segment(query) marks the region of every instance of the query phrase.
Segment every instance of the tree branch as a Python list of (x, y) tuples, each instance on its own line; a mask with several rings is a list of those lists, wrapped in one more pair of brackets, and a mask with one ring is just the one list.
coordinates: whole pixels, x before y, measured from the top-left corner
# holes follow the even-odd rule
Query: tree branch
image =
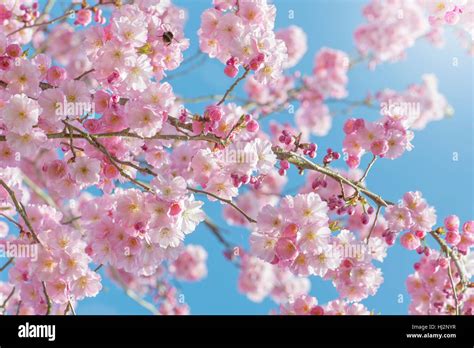
[(4, 180), (0, 179), (0, 185), (4, 187), (4, 188), (8, 193), (15, 206), (16, 209), (19, 214), (23, 219), (28, 228), (29, 231), (32, 235), (35, 241), (41, 245), (42, 245), (35, 232), (30, 221), (29, 220), (26, 211), (21, 203), (21, 202), (18, 201), (16, 196), (13, 190), (8, 186)]
[(14, 260), (14, 257), (10, 257), (12, 258), (9, 258), (7, 262), (2, 266), (0, 268), (0, 272), (1, 272), (7, 268)]
[(189, 187), (188, 186), (188, 190), (193, 192), (196, 193), (208, 195), (231, 206), (239, 212), (251, 223), (256, 223), (257, 221), (248, 215), (240, 208), (234, 203), (231, 200), (220, 197), (217, 195), (213, 193), (202, 190)]
[[(60, 16), (45, 22), (33, 23), (35, 24), (30, 25), (26, 25), (13, 31), (7, 35), (7, 37), (11, 36), (23, 30), (42, 26), (47, 26), (63, 19), (65, 19), (69, 16), (78, 12), (80, 9), (76, 10), (70, 10)], [(100, 6), (107, 5), (111, 5), (116, 3), (112, 1), (110, 2), (100, 2), (93, 6), (87, 6), (83, 9), (87, 9), (92, 10)]]
[(2, 310), (3, 308), (3, 313), (5, 312), (6, 308), (6, 306), (9, 300), (11, 299), (15, 292), (16, 288), (14, 286), (11, 291), (0, 307)]
[(448, 274), (453, 292), (453, 295), (455, 303), (455, 309), (456, 315), (459, 315), (459, 302), (457, 294), (457, 290), (454, 282), (452, 273), (451, 268), (450, 260), (448, 260)]
[(282, 160), (286, 160), (291, 163), (302, 169), (306, 169), (316, 171), (326, 175), (337, 181), (339, 181), (351, 187), (357, 191), (362, 193), (372, 200), (376, 204), (381, 206), (386, 207), (393, 204), (392, 202), (384, 200), (382, 197), (370, 191), (365, 187), (358, 183), (345, 177), (339, 173), (327, 167), (321, 166), (310, 161), (304, 157), (296, 153), (291, 151), (287, 152), (278, 147), (274, 147), (273, 151), (277, 156), (278, 159)]
[(126, 286), (122, 279), (115, 268), (111, 267), (110, 267), (112, 274), (126, 294), (129, 297), (144, 308), (151, 312), (152, 314), (156, 315), (160, 315), (160, 313), (155, 306), (151, 303), (145, 300), (134, 291)]
[(218, 226), (208, 218), (204, 219), (204, 223), (209, 230), (214, 234), (219, 241), (220, 243), (224, 245), (226, 249), (231, 250), (234, 246), (224, 238), (221, 233)]
[(234, 82), (227, 90), (224, 95), (221, 99), (217, 104), (218, 106), (222, 104), (239, 83), (240, 81), (244, 80), (250, 71), (250, 68), (246, 67), (244, 72), (241, 77), (240, 77), (234, 81)]
[(377, 156), (375, 155), (373, 155), (373, 157), (367, 167), (364, 173), (361, 178), (357, 181), (358, 184), (362, 183), (366, 178), (369, 172), (377, 159)]
[(47, 307), (46, 315), (49, 315), (51, 312), (51, 307), (52, 305), (51, 300), (47, 292), (46, 285), (44, 281), (40, 282), (42, 283), (43, 291), (46, 299)]

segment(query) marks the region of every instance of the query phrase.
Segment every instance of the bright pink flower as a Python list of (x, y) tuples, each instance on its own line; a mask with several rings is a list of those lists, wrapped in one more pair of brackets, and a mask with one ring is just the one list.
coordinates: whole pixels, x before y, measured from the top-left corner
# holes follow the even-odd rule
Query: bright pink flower
[(444, 221), (444, 224), (448, 231), (452, 231), (455, 232), (459, 230), (460, 222), (459, 218), (455, 215), (451, 215), (447, 217), (446, 217)]
[(276, 244), (275, 247), (275, 252), (279, 259), (284, 261), (287, 260), (291, 260), (295, 258), (298, 252), (296, 247), (292, 241), (288, 238), (280, 238)]
[(457, 245), (461, 240), (461, 235), (456, 231), (448, 231), (446, 234), (446, 240), (448, 244), (453, 245)]
[(49, 83), (54, 86), (57, 86), (63, 81), (67, 78), (67, 74), (66, 70), (62, 68), (57, 66), (52, 66), (54, 67), (49, 68), (47, 72), (46, 78), (48, 82)]
[(5, 51), (7, 55), (13, 58), (17, 58), (21, 56), (22, 51), (21, 47), (17, 44), (11, 44), (6, 47)]
[(463, 224), (463, 229), (462, 227), (463, 232), (467, 234), (468, 233), (474, 233), (474, 220), (469, 220), (471, 221), (468, 221)]
[(12, 15), (12, 11), (8, 10), (6, 6), (4, 4), (0, 4), (0, 22), (2, 22), (10, 19)]
[(205, 111), (204, 116), (213, 121), (216, 122), (220, 121), (222, 117), (222, 111), (220, 107), (215, 105), (211, 105), (207, 107)]
[(225, 69), (224, 67), (224, 72), (227, 76), (231, 78), (235, 78), (237, 75), (239, 71), (238, 67), (237, 67), (233, 65), (226, 65)]
[(76, 14), (76, 19), (74, 22), (74, 24), (78, 25), (87, 26), (91, 21), (92, 13), (90, 10), (86, 9), (80, 9)]
[(358, 168), (358, 167), (360, 163), (360, 158), (354, 155), (349, 155), (348, 159), (346, 161), (347, 165), (352, 169)]
[(258, 131), (259, 129), (259, 123), (255, 120), (251, 120), (247, 123), (246, 128), (249, 132), (254, 133)]
[(378, 141), (374, 141), (371, 145), (370, 148), (373, 154), (377, 156), (383, 156), (388, 150), (389, 149), (388, 142), (384, 140), (376, 140)]

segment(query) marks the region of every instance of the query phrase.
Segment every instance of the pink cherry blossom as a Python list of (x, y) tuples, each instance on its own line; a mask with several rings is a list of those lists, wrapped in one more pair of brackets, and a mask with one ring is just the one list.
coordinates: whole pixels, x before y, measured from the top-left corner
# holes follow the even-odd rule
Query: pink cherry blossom
[[(474, 314), (474, 292), (469, 286), (473, 273), (474, 222), (453, 214), (438, 221), (438, 211), (424, 198), (437, 199), (433, 192), (409, 191), (398, 197), (385, 195), (382, 167), (419, 145), (414, 133), (454, 114), (444, 94), (445, 85), (433, 74), (425, 74), (401, 90), (390, 89), (390, 81), (375, 91), (355, 91), (349, 79), (362, 77), (358, 64), (367, 62), (370, 69), (386, 62), (400, 62), (422, 37), (441, 49), (444, 32), (453, 31), (471, 52), (473, 1), (410, 2), (399, 0), (371, 0), (362, 9), (363, 22), (354, 31), (356, 53), (323, 46), (306, 56), (308, 47), (318, 42), (301, 26), (278, 27), (286, 11), (276, 2), (261, 0), (213, 0), (201, 14), (196, 43), (187, 38), (187, 18), (196, 14), (169, 1), (139, 0), (122, 4), (106, 2), (76, 4), (66, 13), (56, 7), (48, 13), (35, 1), (14, 2), (9, 0), (0, 5), (0, 247), (12, 245), (30, 250), (34, 254), (9, 258), (0, 283), (0, 314), (36, 315), (73, 313), (82, 299), (101, 295), (110, 284), (101, 280), (106, 277), (153, 314), (176, 315), (191, 314), (192, 306), (180, 291), (179, 281), (197, 282), (216, 274), (214, 248), (189, 243), (207, 233), (216, 240), (220, 261), (229, 263), (236, 272), (235, 288), (252, 302), (272, 301), (280, 308), (270, 313), (305, 315), (366, 315), (378, 312), (361, 304), (391, 280), (383, 263), (398, 240), (416, 260), (406, 282), (410, 314)], [(201, 81), (175, 81), (193, 71), (199, 75), (207, 72), (204, 61), (216, 58), (221, 74), (207, 76), (216, 88), (223, 82), (228, 88), (205, 93), (209, 86)], [(310, 289), (315, 276), (336, 290), (324, 304), (315, 297), (320, 287)], [(336, 144), (325, 141), (334, 123), (342, 136)], [(185, 53), (191, 45), (200, 47), (196, 56)], [(381, 174), (377, 191), (371, 178)], [(437, 186), (450, 187), (446, 180)], [(375, 108), (379, 118), (368, 112)]]
[(11, 97), (3, 111), (3, 115), (2, 120), (10, 131), (19, 133), (20, 134), (24, 134), (30, 132), (33, 126), (37, 123), (40, 111), (39, 104), (35, 101), (30, 99), (24, 94), (16, 95)]

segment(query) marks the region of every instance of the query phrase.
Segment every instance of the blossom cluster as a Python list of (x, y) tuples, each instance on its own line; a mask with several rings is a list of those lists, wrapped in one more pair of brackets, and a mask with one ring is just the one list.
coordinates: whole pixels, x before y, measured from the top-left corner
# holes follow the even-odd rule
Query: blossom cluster
[(287, 49), (288, 58), (283, 64), (283, 68), (286, 69), (293, 67), (300, 61), (305, 54), (307, 50), (307, 38), (306, 34), (303, 29), (295, 25), (290, 26), (276, 32), (276, 38), (284, 41), (285, 45)]
[(387, 116), (375, 122), (370, 122), (360, 118), (357, 119), (351, 118), (346, 121), (344, 125), (344, 131), (346, 135), (343, 142), (343, 151), (347, 156), (346, 163), (351, 168), (357, 168), (360, 164), (361, 157), (367, 152), (374, 154), (372, 155), (391, 159), (395, 159), (399, 157), (407, 150), (412, 150), (411, 140), (413, 137), (413, 132), (407, 129), (403, 124), (401, 120), (390, 116)]
[[(30, 226), (24, 222), (20, 223), (21, 228), (18, 236), (8, 235), (1, 241), (3, 243), (13, 243), (24, 248), (28, 248), (30, 252), (24, 255), (16, 255), (14, 264), (9, 270), (9, 284), (14, 286), (21, 301), (21, 305), (7, 308), (8, 311), (17, 312), (17, 306), (21, 314), (30, 314), (63, 313), (67, 307), (86, 297), (95, 297), (101, 289), (101, 276), (90, 268), (92, 259), (88, 253), (87, 245), (82, 238), (81, 233), (65, 223), (63, 214), (53, 207), (44, 204), (28, 203), (28, 196), (22, 197), (21, 192), (15, 184), (21, 174), (8, 169), (0, 173), (0, 177), (12, 187), (24, 203), (26, 213), (29, 217)], [(7, 211), (14, 212), (14, 203), (2, 188), (0, 202)], [(9, 180), (5, 177), (10, 174)]]
[(408, 128), (416, 130), (423, 130), (429, 122), (440, 120), (445, 117), (452, 116), (453, 110), (447, 101), (444, 95), (439, 92), (438, 87), (438, 81), (435, 75), (431, 74), (426, 74), (422, 76), (422, 84), (411, 84), (406, 90), (399, 92), (389, 89), (380, 90), (374, 97), (380, 104), (382, 116), (391, 116), (402, 120), (403, 125)]
[(332, 243), (331, 232), (328, 226), (328, 208), (326, 202), (322, 201), (318, 194), (312, 192), (307, 194), (299, 194), (294, 197), (287, 196), (281, 200), (279, 208), (269, 205), (263, 206), (257, 219), (257, 225), (250, 238), (251, 249), (253, 254), (268, 262), (291, 270), (294, 274), (305, 276), (312, 274), (323, 277), (328, 271), (336, 269), (341, 263), (341, 255)]
[(364, 245), (364, 241), (357, 239), (355, 235), (348, 230), (342, 230), (336, 238), (336, 244), (338, 249), (344, 257), (340, 267), (330, 271), (326, 274), (326, 278), (331, 279), (341, 299), (353, 302), (357, 302), (375, 294), (383, 281), (381, 269), (377, 268), (372, 264), (372, 260), (382, 261), (386, 255), (387, 244), (380, 238), (371, 236), (369, 243)]
[(89, 232), (88, 252), (97, 264), (108, 264), (131, 273), (142, 274), (152, 274), (164, 259), (174, 259), (179, 256), (186, 235), (194, 231), (196, 227), (204, 218), (204, 214), (201, 208), (204, 202), (196, 201), (193, 195), (186, 190), (186, 182), (181, 176), (170, 179), (158, 177), (152, 181), (152, 187), (156, 189), (154, 193), (144, 192), (137, 189), (129, 189), (125, 190), (117, 189), (111, 194), (91, 199), (84, 198), (79, 204), (78, 208), (81, 213), (83, 223)]
[[(280, 76), (287, 57), (287, 49), (283, 40), (277, 38), (274, 29), (276, 10), (275, 5), (269, 5), (266, 0), (248, 0), (244, 1), (214, 1), (214, 8), (205, 10), (201, 17), (201, 25), (199, 32), (200, 49), (212, 58), (216, 58), (226, 64), (225, 73), (231, 77), (235, 77), (240, 66), (255, 71), (255, 78), (260, 82), (265, 84), (271, 82)], [(298, 53), (292, 52), (293, 56)]]
[[(33, 24), (41, 15), (39, 7), (37, 2), (30, 0), (19, 2), (12, 1), (4, 2), (0, 5), (0, 32), (5, 33), (12, 33), (24, 26)], [(12, 35), (14, 40), (21, 45), (29, 43), (33, 36), (34, 30), (31, 29), (22, 31)]]
[(308, 294), (310, 287), (310, 282), (308, 278), (296, 276), (288, 270), (280, 268), (249, 254), (244, 254), (241, 258), (240, 270), (238, 282), (238, 290), (243, 293), (251, 300), (255, 302), (260, 302), (269, 295), (276, 303), (285, 303), (300, 296)]
[(470, 249), (474, 244), (474, 220), (470, 220), (465, 222), (461, 229), (459, 217), (455, 215), (451, 215), (446, 217), (444, 221), (444, 225), (447, 231), (445, 239), (448, 244), (464, 255), (467, 254)]
[(467, 32), (472, 36), (474, 32), (474, 25), (472, 22), (472, 17), (474, 13), (474, 2), (471, 0), (462, 0), (452, 1), (442, 0), (435, 2), (426, 2), (427, 10), (429, 14), (429, 23), (434, 27), (440, 27), (444, 25), (453, 26), (458, 26)]
[(412, 129), (419, 130), (425, 128), (428, 123), (452, 115), (453, 109), (447, 102), (444, 96), (438, 91), (437, 80), (435, 76), (431, 74), (423, 75), (423, 82), (419, 84), (413, 84), (401, 93), (386, 88), (375, 95), (375, 99), (380, 103), (380, 111), (382, 118), (372, 123), (363, 119), (348, 119), (344, 125), (344, 131), (346, 135), (343, 145), (343, 150), (347, 155), (346, 163), (352, 168), (358, 168), (363, 153), (370, 152), (375, 156), (391, 159), (395, 159), (401, 156), (406, 150), (410, 151), (414, 146), (410, 143), (414, 137)]
[[(264, 85), (253, 79), (249, 79), (246, 85), (246, 90), (249, 96), (258, 103), (258, 110), (264, 114), (275, 112), (275, 105), (280, 108), (288, 106), (288, 100), (294, 98), (301, 103), (295, 113), (295, 122), (304, 136), (314, 135), (321, 136), (326, 136), (332, 126), (332, 118), (328, 106), (323, 102), (329, 98), (341, 99), (347, 96), (348, 73), (350, 62), (348, 55), (342, 51), (324, 47), (315, 55), (313, 71), (311, 75), (300, 77), (299, 73), (292, 75), (283, 75), (270, 85)], [(301, 80), (301, 87), (295, 87), (297, 80)]]
[(385, 217), (387, 221), (388, 228), (387, 235), (394, 233), (397, 234), (403, 231), (408, 231), (401, 238), (401, 242), (407, 249), (414, 250), (420, 246), (420, 238), (423, 238), (433, 227), (436, 223), (437, 216), (434, 207), (428, 205), (428, 204), (420, 192), (416, 191), (414, 192), (408, 192), (404, 194), (403, 198), (399, 204), (391, 206), (385, 209)]
[[(267, 204), (276, 205), (280, 199), (281, 192), (288, 181), (287, 176), (280, 176), (275, 168), (263, 176), (257, 185), (250, 186), (249, 189), (241, 194), (236, 198), (235, 203), (238, 207), (251, 216), (257, 216), (260, 211), (261, 207)], [(235, 225), (250, 226), (249, 221), (235, 209), (227, 205), (223, 208), (223, 215), (229, 225)]]
[(257, 133), (252, 130), (243, 132), (236, 131), (234, 126), (239, 124), (242, 117), (241, 108), (232, 103), (220, 108), (224, 116), (215, 123), (214, 134), (226, 138), (233, 138), (233, 143), (221, 150), (213, 150), (208, 147), (197, 149), (191, 157), (191, 178), (209, 192), (214, 194), (223, 199), (229, 199), (238, 195), (238, 188), (243, 185), (249, 184), (258, 186), (265, 175), (271, 171), (276, 162), (276, 156), (273, 152), (270, 141), (261, 133)]
[(138, 296), (151, 296), (153, 303), (157, 308), (154, 314), (167, 315), (186, 315), (190, 314), (190, 309), (188, 305), (184, 300), (184, 295), (180, 293), (176, 287), (169, 278), (166, 268), (161, 264), (153, 274), (145, 276), (127, 272), (122, 269), (117, 269), (110, 267), (106, 270), (109, 277), (114, 281), (129, 291), (133, 291)]
[[(239, 251), (239, 263), (233, 258), (229, 244), (216, 226), (213, 231), (226, 248), (225, 256), (239, 266), (238, 290), (257, 303), (269, 297), (281, 306), (281, 314), (371, 314), (359, 302), (376, 293), (384, 280), (377, 262), (382, 262), (401, 232), (400, 244), (422, 255), (407, 283), (412, 299), (409, 312), (416, 314), (472, 314), (474, 295), (470, 288), (455, 293), (452, 282), (461, 286), (472, 273), (473, 220), (461, 224), (458, 217), (450, 214), (435, 232), (436, 214), (419, 192), (407, 192), (397, 205), (381, 204), (382, 198), (368, 193), (364, 182), (370, 167), (363, 173), (359, 168), (364, 153), (393, 160), (412, 148), (413, 130), (422, 129), (430, 122), (449, 116), (453, 111), (439, 90), (435, 75), (424, 75), (422, 83), (410, 85), (405, 91), (382, 90), (360, 103), (368, 107), (380, 102), (382, 118), (373, 122), (363, 118), (348, 118), (344, 124), (343, 154), (312, 142), (311, 136), (325, 136), (331, 128), (332, 117), (328, 105), (348, 97), (348, 71), (360, 59), (350, 60), (348, 53), (323, 46), (315, 55), (311, 73), (283, 72), (298, 65), (308, 49), (308, 39), (303, 29), (294, 25), (275, 31), (276, 7), (267, 0), (216, 0), (202, 15), (198, 36), (201, 51), (225, 64), (224, 73), (234, 79), (243, 67), (244, 73), (212, 104), (206, 104), (201, 113), (187, 109), (189, 98), (180, 98), (165, 77), (183, 63), (183, 54), (190, 44), (183, 31), (187, 12), (168, 1), (138, 0), (131, 3), (97, 1), (95, 5), (73, 2), (69, 17), (52, 19), (32, 0), (0, 3), (0, 192), (0, 246), (11, 244), (28, 248), (34, 255), (15, 257), (5, 265), (10, 279), (0, 283), (0, 311), (10, 314), (66, 314), (83, 298), (96, 296), (102, 288), (99, 270), (104, 266), (104, 273), (155, 314), (187, 314), (191, 311), (178, 290), (178, 281), (196, 282), (207, 277), (207, 251), (202, 246), (187, 244), (187, 238), (203, 220), (213, 229), (195, 193), (226, 205), (221, 209), (226, 223), (250, 228), (250, 251)], [(362, 61), (368, 59), (371, 66), (387, 61), (397, 61), (422, 35), (438, 44), (444, 24), (453, 25), (472, 35), (472, 0), (440, 1), (436, 8), (428, 8), (429, 21), (422, 1), (373, 0), (362, 10), (367, 22), (355, 31), (355, 42)], [(294, 196), (283, 194), (291, 164), (303, 175), (301, 161), (307, 164), (322, 152), (321, 165), (314, 163), (303, 186)], [(322, 306), (310, 295), (310, 274), (332, 282), (339, 298)], [(284, 107), (294, 116), (293, 124), (270, 122), (268, 133), (260, 120)], [(243, 78), (249, 100), (241, 106), (229, 101)], [(431, 233), (443, 248), (444, 256), (430, 248), (424, 236)], [(349, 170), (332, 168), (343, 155)], [(113, 6), (106, 19), (105, 6)]]
[(356, 46), (359, 52), (363, 56), (370, 56), (370, 64), (373, 68), (378, 64), (388, 61), (393, 62), (397, 61), (405, 57), (405, 51), (414, 45), (416, 40), (425, 34), (429, 28), (428, 22), (421, 4), (417, 1), (391, 0), (373, 0), (363, 8), (363, 14), (367, 22), (356, 29), (354, 36)]
[(298, 126), (304, 132), (319, 136), (327, 135), (331, 127), (332, 119), (328, 107), (323, 103), (324, 99), (330, 98), (341, 99), (347, 96), (346, 86), (348, 81), (347, 73), (349, 68), (349, 58), (345, 52), (324, 47), (316, 54), (314, 63), (313, 74), (303, 78), (303, 84), (304, 88), (298, 98), (301, 104), (295, 115), (295, 121)]
[(94, 75), (101, 85), (124, 95), (136, 95), (136, 92), (142, 92), (150, 85), (152, 76), (158, 80), (163, 77), (166, 70), (175, 70), (183, 60), (182, 52), (188, 48), (190, 42), (184, 37), (183, 28), (185, 16), (180, 14), (181, 10), (170, 4), (149, 7), (145, 0), (132, 5), (124, 5), (113, 11), (110, 21), (110, 25), (106, 27), (91, 27), (85, 34), (87, 38), (85, 48), (95, 70)]
[[(458, 300), (461, 304), (460, 313), (464, 315), (473, 315), (474, 307), (474, 290), (470, 288), (460, 295), (453, 293), (453, 290), (449, 273), (450, 271), (455, 285), (460, 281), (460, 274), (456, 270), (455, 263), (435, 250), (434, 250), (428, 255), (422, 255), (421, 259), (414, 264), (415, 273), (408, 276), (406, 283), (407, 289), (411, 297), (411, 301), (409, 307), (409, 313), (417, 315), (452, 315), (456, 314), (456, 302), (454, 296), (459, 296)], [(471, 269), (469, 275), (473, 274)]]
[(207, 264), (206, 266), (207, 253), (205, 249), (201, 246), (197, 245), (187, 245), (185, 248), (177, 258), (170, 266), (170, 273), (174, 275), (177, 279), (181, 280), (192, 281), (197, 281), (203, 279), (207, 274)]
[(329, 302), (325, 305), (319, 305), (316, 297), (304, 295), (295, 299), (291, 302), (281, 305), (280, 309), (280, 313), (286, 315), (370, 315), (371, 313), (365, 306), (359, 303), (353, 303), (338, 299)]

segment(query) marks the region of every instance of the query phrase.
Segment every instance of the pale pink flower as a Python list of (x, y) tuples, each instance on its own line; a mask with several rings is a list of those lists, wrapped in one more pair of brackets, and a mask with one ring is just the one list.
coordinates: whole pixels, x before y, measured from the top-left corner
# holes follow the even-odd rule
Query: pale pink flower
[(82, 299), (85, 297), (95, 297), (99, 293), (102, 288), (101, 279), (100, 275), (97, 272), (89, 271), (86, 274), (74, 281), (72, 287), (72, 291), (75, 295), (78, 300)]
[(127, 103), (126, 108), (127, 121), (131, 129), (138, 134), (145, 137), (150, 137), (154, 135), (159, 132), (162, 127), (163, 123), (163, 116), (152, 108), (143, 104), (143, 103), (137, 101), (134, 101)]
[(151, 241), (160, 245), (161, 248), (175, 247), (179, 246), (184, 239), (184, 234), (180, 231), (173, 227), (164, 226), (164, 227), (159, 228), (149, 231)]
[(346, 96), (347, 92), (345, 88), (348, 81), (347, 74), (349, 66), (349, 58), (345, 52), (328, 48), (322, 48), (317, 54), (315, 58), (315, 66), (313, 70), (314, 75), (317, 77), (318, 86), (323, 94), (328, 97), (338, 98), (342, 98)]
[(172, 264), (169, 270), (179, 279), (190, 281), (197, 281), (203, 278), (207, 275), (207, 269), (206, 264), (207, 254), (206, 250), (202, 247), (198, 245), (188, 245), (185, 249)]
[(29, 96), (34, 97), (38, 95), (40, 89), (39, 86), (39, 77), (40, 75), (37, 67), (32, 63), (28, 60), (18, 58), (18, 64), (14, 64), (12, 68), (4, 74), (4, 79), (8, 84), (7, 89), (10, 93), (15, 94), (19, 94), (23, 93)]
[(387, 221), (388, 226), (391, 230), (395, 232), (400, 232), (409, 229), (413, 224), (412, 216), (411, 215), (410, 210), (404, 207), (392, 206), (385, 209), (385, 217)]
[(287, 48), (288, 60), (284, 62), (283, 67), (286, 68), (290, 68), (296, 65), (301, 59), (307, 51), (307, 37), (304, 31), (300, 27), (292, 25), (287, 28), (281, 30), (276, 33), (276, 38), (284, 41)]
[(98, 184), (100, 177), (100, 171), (101, 165), (99, 160), (83, 157), (78, 157), (75, 161), (72, 166), (72, 175), (74, 179), (78, 182), (82, 184), (91, 185)]
[(12, 96), (3, 110), (3, 115), (2, 120), (11, 132), (16, 132), (21, 135), (32, 131), (32, 127), (37, 124), (40, 111), (40, 108), (37, 102), (29, 98), (24, 94)]
[(249, 255), (245, 255), (242, 257), (241, 268), (238, 281), (238, 287), (239, 291), (247, 295), (249, 299), (255, 302), (261, 302), (269, 294), (272, 289), (274, 280), (274, 274), (272, 269), (272, 265), (255, 257)]
[(141, 92), (145, 90), (149, 83), (153, 69), (150, 63), (150, 59), (145, 55), (141, 55), (137, 57), (133, 57), (127, 61), (126, 77), (124, 78), (123, 83), (127, 84), (133, 90)]

